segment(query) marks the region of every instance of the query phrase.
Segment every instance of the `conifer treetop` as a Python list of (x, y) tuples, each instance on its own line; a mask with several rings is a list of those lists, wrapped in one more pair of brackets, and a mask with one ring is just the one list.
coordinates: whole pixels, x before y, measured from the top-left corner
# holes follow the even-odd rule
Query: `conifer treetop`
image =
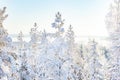
[(64, 23), (64, 19), (62, 19), (62, 17), (60, 13), (58, 12), (55, 16), (55, 20), (52, 24), (52, 27), (56, 29), (57, 31), (57, 35), (59, 35), (64, 32), (64, 28), (63, 27)]
[(22, 36), (23, 38), (23, 34), (21, 30), (20, 33), (18, 35), (18, 40), (22, 42), (23, 41)]
[(2, 11), (0, 8), (0, 27), (3, 27), (2, 24), (4, 20), (8, 17), (8, 14), (5, 14), (6, 8), (7, 7), (3, 7)]
[(71, 24), (69, 27), (69, 31), (73, 34), (74, 34), (73, 29), (72, 31), (73, 28)]
[(33, 26), (35, 27), (33, 28), (31, 28), (31, 32), (29, 33), (36, 33), (37, 31), (38, 26), (36, 22), (35, 22)]

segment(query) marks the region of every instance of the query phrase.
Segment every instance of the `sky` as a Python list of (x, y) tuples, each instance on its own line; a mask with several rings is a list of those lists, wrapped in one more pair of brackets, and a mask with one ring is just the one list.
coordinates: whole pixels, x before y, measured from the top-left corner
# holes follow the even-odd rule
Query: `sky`
[(30, 30), (33, 26), (35, 22), (37, 23), (39, 27), (38, 29), (41, 31), (44, 29), (48, 32), (56, 31), (51, 27), (51, 23), (53, 23), (55, 18), (55, 14), (59, 11), (62, 15), (62, 18), (65, 19), (64, 26), (63, 26), (67, 32), (69, 25), (72, 25), (74, 31), (76, 36), (108, 36), (108, 33), (105, 24), (105, 17), (107, 13), (108, 11), (109, 13), (109, 5), (110, 5), (112, 0), (0, 0), (0, 8), (4, 7), (5, 5), (7, 8), (6, 13), (9, 15), (7, 19), (4, 21), (4, 25), (5, 29), (7, 29), (9, 34), (18, 34), (21, 30), (23, 33), (24, 34), (29, 34)]

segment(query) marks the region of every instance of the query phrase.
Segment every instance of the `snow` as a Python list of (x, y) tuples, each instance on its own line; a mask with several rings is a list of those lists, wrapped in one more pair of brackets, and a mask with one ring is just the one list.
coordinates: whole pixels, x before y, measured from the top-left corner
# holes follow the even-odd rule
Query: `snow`
[[(112, 46), (112, 48), (111, 49), (108, 45), (109, 41), (106, 39), (103, 40), (103, 43), (101, 39), (97, 39), (83, 40), (83, 42), (79, 41), (76, 41), (76, 37), (73, 30), (71, 24), (68, 28), (67, 32), (66, 33), (63, 26), (64, 24), (64, 20), (59, 12), (57, 13), (54, 21), (52, 24), (52, 28), (55, 28), (55, 32), (51, 33), (49, 33), (44, 30), (43, 32), (39, 31), (38, 32), (38, 28), (37, 23), (35, 23), (33, 28), (31, 28), (29, 38), (31, 39), (27, 41), (23, 39), (24, 35), (22, 31), (18, 34), (17, 39), (15, 42), (9, 35), (2, 25), (4, 20), (8, 16), (4, 16), (5, 10), (7, 8), (3, 8), (3, 10), (0, 10), (0, 80), (119, 80), (120, 78), (120, 69), (119, 46), (119, 30), (113, 29), (110, 29), (110, 34)], [(107, 17), (108, 22), (107, 26), (114, 27), (112, 24), (115, 24), (115, 29), (116, 28), (118, 29), (119, 26), (117, 27), (114, 21), (111, 20), (111, 15), (114, 19), (114, 15), (109, 13)]]

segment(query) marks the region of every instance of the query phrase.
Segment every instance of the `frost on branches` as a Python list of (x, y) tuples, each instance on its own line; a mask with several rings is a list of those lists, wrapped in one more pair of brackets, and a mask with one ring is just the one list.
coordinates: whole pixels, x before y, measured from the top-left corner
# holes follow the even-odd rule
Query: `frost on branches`
[(8, 15), (5, 15), (5, 13), (6, 7), (5, 7), (1, 10), (0, 8), (0, 80), (13, 80), (17, 79), (17, 74), (16, 65), (15, 60), (16, 62), (16, 54), (15, 54), (13, 50), (12, 52), (12, 46), (11, 45), (12, 41), (10, 37), (9, 37), (7, 32), (4, 28), (2, 24), (5, 19), (6, 19)]
[(93, 40), (88, 43), (89, 48), (87, 49), (89, 49), (89, 53), (87, 54), (89, 54), (88, 61), (88, 67), (90, 68), (88, 72), (89, 72), (89, 79), (92, 80), (102, 80), (103, 78), (103, 73), (101, 71), (102, 64), (100, 62), (99, 56), (100, 57), (98, 53), (97, 47), (97, 43)]
[[(21, 30), (17, 37), (17, 42), (12, 41), (11, 37), (9, 35), (2, 25), (4, 20), (8, 17), (5, 14), (5, 7), (1, 10), (0, 11), (0, 80), (119, 80), (120, 73), (119, 68), (120, 63), (119, 52), (119, 5), (120, 1), (115, 1), (116, 6), (114, 6), (110, 7), (112, 8), (110, 12), (107, 17), (107, 25), (108, 25), (111, 38), (113, 44), (110, 50), (108, 48), (98, 44), (95, 40), (90, 40), (87, 45), (80, 42), (75, 42), (75, 38), (76, 38), (74, 33), (73, 28), (70, 24), (67, 31), (65, 31), (64, 23), (65, 19), (62, 19), (62, 15), (58, 12), (55, 16), (55, 20), (52, 24), (52, 29), (56, 30), (52, 33), (53, 32), (48, 32), (44, 29), (43, 31), (39, 31), (39, 27), (37, 23), (34, 23), (33, 28), (31, 28), (29, 36), (30, 36), (30, 41), (25, 41), (24, 39), (24, 35)], [(109, 72), (111, 74), (106, 74)]]
[(109, 78), (110, 76), (109, 80), (120, 80), (120, 0), (114, 0), (114, 3), (111, 5), (110, 10), (106, 17), (107, 17), (106, 23), (107, 25), (108, 30), (110, 34), (111, 44), (110, 55), (111, 53), (111, 58), (109, 62), (110, 66), (109, 64)]

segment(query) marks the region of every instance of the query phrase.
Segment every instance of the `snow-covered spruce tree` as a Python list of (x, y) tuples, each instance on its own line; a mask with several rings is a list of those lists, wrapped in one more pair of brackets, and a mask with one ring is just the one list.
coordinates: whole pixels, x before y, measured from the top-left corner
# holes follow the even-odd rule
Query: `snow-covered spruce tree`
[(79, 53), (77, 53), (77, 47), (76, 49), (77, 46), (75, 44), (74, 36), (75, 38), (74, 33), (74, 32), (71, 25), (70, 25), (65, 36), (65, 39), (67, 47), (67, 53), (66, 51), (68, 58), (69, 56), (70, 62), (69, 60), (68, 64), (66, 63), (64, 63), (68, 65), (66, 66), (70, 66), (67, 68), (66, 67), (66, 71), (68, 68), (68, 73), (69, 73), (67, 77), (68, 80), (75, 80), (73, 79), (78, 80), (82, 80), (83, 79), (82, 66), (81, 62), (82, 63), (81, 61), (81, 57), (79, 57)]
[(103, 75), (101, 71), (102, 64), (101, 64), (99, 60), (100, 60), (99, 57), (97, 50), (97, 43), (93, 40), (88, 43), (89, 47), (88, 46), (89, 50), (88, 56), (89, 54), (88, 60), (88, 64), (89, 72), (88, 70), (89, 74), (88, 79), (91, 80), (103, 80)]
[(48, 41), (47, 37), (47, 33), (45, 29), (44, 30), (42, 33), (41, 38), (41, 45), (43, 43), (47, 43)]
[(17, 65), (19, 73), (19, 80), (22, 80), (23, 79), (22, 68), (23, 65), (21, 64), (25, 62), (22, 61), (25, 61), (21, 59), (23, 59), (23, 51), (24, 47), (23, 38), (23, 34), (21, 30), (20, 33), (19, 33), (17, 38), (18, 40), (18, 47), (17, 45), (18, 52), (17, 57), (18, 55), (18, 65)]
[(1, 9), (0, 12), (0, 45), (1, 49), (5, 46), (7, 45), (6, 40), (5, 40), (7, 36), (5, 35), (7, 35), (7, 31), (5, 30), (3, 26), (3, 22), (7, 17), (9, 15), (4, 15), (6, 8), (5, 6), (2, 11)]
[(70, 65), (68, 72), (69, 70), (68, 80), (72, 79), (71, 80), (77, 79), (75, 80), (81, 80), (83, 78), (82, 75), (82, 70), (81, 72), (82, 66), (81, 68), (82, 64), (80, 64), (80, 60), (81, 62), (79, 55), (78, 57), (79, 53), (78, 54), (76, 49), (74, 37), (74, 32), (71, 25), (70, 25), (65, 36), (65, 40), (67, 45), (67, 57), (68, 55), (70, 59), (72, 64), (69, 64), (69, 67)]
[(34, 27), (32, 28), (31, 29), (30, 33), (31, 39), (29, 43), (29, 51), (28, 62), (31, 67), (31, 69), (32, 73), (30, 73), (34, 75), (34, 79), (37, 80), (41, 80), (40, 77), (40, 75), (41, 71), (39, 69), (41, 60), (40, 59), (40, 55), (42, 55), (41, 48), (42, 50), (41, 45), (42, 47), (42, 43), (41, 40), (42, 42), (41, 37), (42, 35), (40, 31), (38, 31), (38, 27), (37, 23), (34, 23)]
[(28, 63), (26, 52), (24, 52), (22, 56), (20, 57), (22, 57), (21, 60), (20, 75), (20, 80), (34, 80), (35, 78), (36, 77), (32, 67), (31, 67), (30, 63)]
[(72, 26), (70, 25), (66, 34), (66, 36), (65, 36), (68, 49), (68, 54), (72, 56), (74, 54), (75, 46), (74, 37), (74, 33), (72, 29)]
[(38, 46), (41, 38), (41, 32), (38, 31), (38, 27), (37, 23), (34, 23), (34, 28), (31, 28), (30, 35), (31, 37), (30, 44), (33, 48), (37, 47), (37, 44)]
[(56, 33), (54, 34), (58, 37), (61, 36), (61, 35), (64, 31), (63, 24), (64, 26), (64, 20), (62, 18), (60, 13), (58, 12), (56, 15), (55, 21), (52, 23), (52, 27), (56, 29)]
[(109, 67), (109, 80), (120, 80), (120, 0), (114, 0), (114, 3), (111, 5), (110, 10), (106, 17), (106, 23), (110, 36), (111, 42), (111, 46), (110, 50), (111, 58), (109, 61), (110, 66)]
[[(52, 42), (50, 43), (49, 48), (47, 53), (48, 55), (49, 62), (45, 63), (48, 65), (46, 66), (51, 65), (49, 69), (48, 67), (49, 74), (50, 72), (48, 79), (64, 80), (66, 80), (65, 77), (66, 77), (64, 73), (64, 70), (61, 68), (63, 68), (63, 64), (68, 60), (65, 53), (66, 51), (66, 46), (63, 36), (64, 31), (63, 24), (64, 20), (62, 20), (62, 17), (60, 13), (58, 12), (56, 15), (55, 20), (52, 24), (52, 27), (56, 29), (56, 31), (57, 32), (53, 33), (53, 38), (54, 38)], [(52, 71), (52, 67), (53, 65), (53, 69)], [(50, 55), (50, 59), (49, 57)]]
[[(38, 26), (37, 23), (34, 23), (34, 27), (33, 28), (32, 27), (30, 32), (31, 39), (29, 43), (29, 48), (30, 48), (30, 55), (31, 55), (31, 59), (33, 55), (33, 58), (35, 57), (34, 54), (36, 54), (37, 57), (37, 54), (39, 54), (38, 49), (41, 42), (41, 32), (40, 31), (38, 31)], [(34, 60), (34, 59), (33, 60)], [(33, 62), (34, 62), (34, 61)]]
[(10, 44), (12, 43), (12, 39), (9, 37), (7, 32), (4, 28), (3, 26), (3, 22), (6, 18), (8, 15), (4, 15), (6, 8), (5, 6), (2, 11), (0, 8), (0, 80), (16, 80), (17, 78), (17, 73), (16, 75), (17, 72), (15, 66), (16, 65), (15, 61), (16, 57), (14, 56), (17, 55), (13, 52)]
[(20, 80), (33, 80), (34, 79), (33, 75), (34, 77), (34, 73), (32, 68), (29, 62), (28, 63), (28, 58), (29, 56), (27, 55), (31, 55), (30, 54), (28, 49), (30, 48), (26, 45), (28, 44), (24, 41), (23, 40), (23, 34), (21, 31), (18, 35), (18, 56), (17, 54), (18, 58), (18, 63), (17, 61), (18, 65), (17, 64), (18, 71), (18, 75), (19, 73), (18, 78)]
[(110, 58), (110, 56), (109, 52), (108, 47), (107, 49), (104, 45), (103, 48), (101, 45), (100, 50), (101, 54), (108, 62)]
[(18, 40), (18, 48), (21, 49), (25, 46), (24, 45), (23, 41), (24, 43), (23, 38), (23, 34), (21, 30), (20, 33), (19, 33), (17, 38)]
[(53, 70), (54, 70), (55, 67), (53, 66), (53, 62), (51, 66), (50, 62), (51, 62), (49, 58), (51, 58), (50, 54), (51, 54), (49, 51), (49, 40), (47, 38), (47, 34), (45, 30), (44, 30), (41, 35), (41, 38), (39, 47), (39, 51), (36, 58), (37, 64), (35, 67), (35, 70), (34, 70), (36, 74), (36, 79), (39, 80), (47, 80), (50, 78), (51, 70), (49, 73), (49, 69), (50, 71), (52, 66)]
[(109, 77), (108, 72), (109, 74), (108, 68), (108, 64), (109, 66), (108, 62), (110, 58), (109, 53), (108, 47), (107, 49), (105, 46), (100, 46), (99, 51), (100, 55), (99, 53), (100, 58), (100, 62), (102, 65), (101, 70), (103, 74), (103, 79), (105, 80), (109, 80)]
[(22, 78), (21, 74), (23, 73), (20, 72), (21, 68), (21, 63), (22, 63), (21, 59), (21, 55), (23, 44), (23, 34), (21, 30), (17, 37), (18, 43), (17, 48), (16, 46), (18, 54), (16, 55), (18, 56), (17, 60), (18, 58), (17, 62), (17, 66), (19, 74), (18, 79), (19, 80), (23, 79)]
[(79, 64), (81, 68), (81, 74), (82, 72), (81, 76), (82, 80), (89, 80), (88, 76), (89, 76), (88, 72), (89, 74), (88, 63), (88, 57), (90, 57), (86, 54), (89, 54), (86, 49), (88, 48), (84, 45), (82, 44), (80, 44), (77, 49), (77, 52), (79, 55), (78, 54), (80, 63)]
[(75, 48), (74, 37), (74, 33), (72, 29), (72, 26), (70, 25), (67, 32), (65, 36), (65, 39), (67, 47), (67, 54), (73, 61), (72, 57), (73, 59), (73, 55), (75, 55)]
[(84, 53), (83, 44), (80, 44), (80, 48), (79, 46), (78, 52), (81, 58), (84, 60), (84, 56), (85, 58)]

